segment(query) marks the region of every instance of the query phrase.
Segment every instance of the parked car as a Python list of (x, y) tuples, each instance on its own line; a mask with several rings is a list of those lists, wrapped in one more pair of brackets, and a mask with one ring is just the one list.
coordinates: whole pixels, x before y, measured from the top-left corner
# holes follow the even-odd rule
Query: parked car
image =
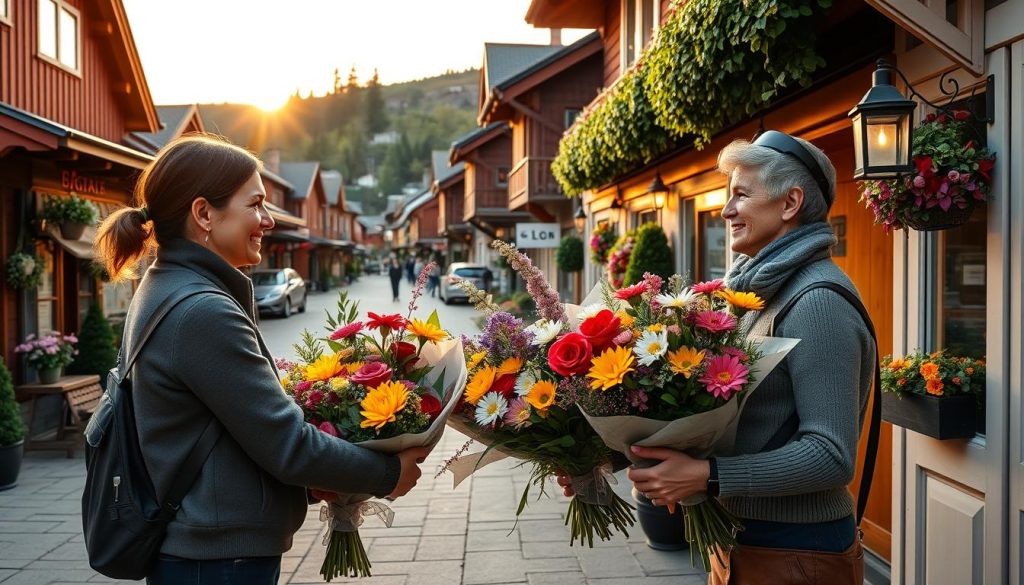
[(372, 274), (377, 275), (382, 274), (382, 263), (377, 260), (367, 260), (364, 265), (364, 269), (367, 274)]
[(491, 270), (483, 265), (457, 262), (449, 265), (445, 275), (441, 279), (439, 290), (439, 295), (442, 301), (447, 304), (456, 299), (467, 299), (467, 294), (460, 288), (454, 284), (461, 280), (469, 281), (481, 290), (489, 291), (493, 278), (493, 274)]
[(259, 311), (263, 313), (276, 313), (287, 319), (296, 308), (300, 313), (305, 312), (307, 303), (307, 286), (305, 281), (293, 268), (281, 268), (277, 269), (254, 269), (251, 276), (254, 287), (254, 293)]

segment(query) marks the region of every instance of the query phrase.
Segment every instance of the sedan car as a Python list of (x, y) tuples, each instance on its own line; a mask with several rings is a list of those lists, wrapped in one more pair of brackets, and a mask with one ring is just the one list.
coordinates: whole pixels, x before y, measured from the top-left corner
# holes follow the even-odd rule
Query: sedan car
[(455, 285), (457, 281), (464, 280), (469, 281), (481, 290), (487, 291), (491, 285), (493, 274), (490, 269), (482, 265), (460, 262), (456, 262), (449, 265), (445, 275), (441, 279), (439, 290), (439, 295), (442, 301), (447, 304), (456, 299), (468, 299), (465, 291)]
[(261, 313), (271, 313), (278, 314), (286, 318), (290, 316), (295, 308), (300, 312), (305, 312), (307, 301), (307, 287), (303, 278), (294, 270), (290, 268), (281, 268), (277, 269), (257, 269), (253, 271), (251, 276), (258, 308)]

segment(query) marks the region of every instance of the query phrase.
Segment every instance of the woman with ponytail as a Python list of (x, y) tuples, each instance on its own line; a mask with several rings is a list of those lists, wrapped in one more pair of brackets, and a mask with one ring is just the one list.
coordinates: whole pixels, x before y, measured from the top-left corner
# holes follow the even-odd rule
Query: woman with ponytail
[(256, 313), (251, 281), (238, 269), (260, 263), (263, 235), (275, 225), (264, 204), (266, 196), (259, 173), (262, 163), (252, 154), (213, 135), (191, 135), (172, 142), (160, 151), (138, 180), (135, 196), (137, 207), (116, 211), (101, 224), (96, 245), (97, 256), (115, 280), (132, 276), (140, 259), (155, 252), (155, 263), (146, 271), (128, 312), (122, 350), (125, 355), (155, 312), (175, 290), (200, 283), (212, 290), (191, 296), (175, 306), (157, 326), (132, 367), (133, 395), (140, 446), (158, 498), (162, 499), (197, 439), (211, 420), (222, 426), (221, 435), (169, 527), (158, 559), (146, 581), (152, 584), (277, 584), (282, 556), (307, 514), (306, 487), (335, 492), (403, 496), (417, 481), (425, 452), (414, 448), (392, 457), (373, 452), (321, 432), (305, 422), (299, 409), (282, 393), (274, 361), (255, 323)]

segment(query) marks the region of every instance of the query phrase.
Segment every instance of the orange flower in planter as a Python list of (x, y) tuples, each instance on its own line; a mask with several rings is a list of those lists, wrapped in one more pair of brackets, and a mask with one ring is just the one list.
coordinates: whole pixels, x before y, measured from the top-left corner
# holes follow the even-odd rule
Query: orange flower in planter
[(943, 388), (944, 386), (941, 380), (932, 378), (934, 379), (928, 379), (926, 383), (926, 389), (929, 394), (937, 396), (941, 396), (943, 393)]
[(932, 362), (926, 362), (922, 364), (919, 370), (921, 375), (927, 380), (935, 379), (939, 372), (939, 366)]

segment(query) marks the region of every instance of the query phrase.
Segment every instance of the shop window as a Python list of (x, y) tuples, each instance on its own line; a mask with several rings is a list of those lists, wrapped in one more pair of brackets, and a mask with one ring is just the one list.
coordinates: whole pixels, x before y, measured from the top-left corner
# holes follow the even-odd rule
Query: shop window
[(501, 166), (496, 168), (496, 187), (507, 187), (508, 183), (510, 168), (506, 166)]
[(726, 275), (729, 251), (728, 246), (726, 222), (721, 215), (721, 209), (704, 210), (697, 213), (696, 245), (697, 249), (697, 263), (694, 274), (694, 281), (699, 282), (722, 278)]
[(660, 0), (622, 0), (622, 13), (621, 25), (622, 32), (621, 43), (622, 67), (623, 71), (631, 66), (639, 57), (641, 53), (650, 43), (658, 23), (660, 4)]
[(69, 69), (77, 72), (79, 68), (79, 14), (76, 9), (58, 0), (38, 0), (38, 48), (39, 54)]
[(78, 316), (78, 328), (80, 331), (81, 325), (84, 321), (85, 315), (91, 305), (95, 302), (96, 294), (96, 278), (90, 268), (91, 261), (78, 261), (78, 304), (77, 308)]
[(564, 128), (568, 129), (573, 124), (580, 114), (581, 110), (577, 108), (569, 108), (564, 110)]
[(41, 282), (36, 291), (36, 336), (44, 336), (58, 329), (57, 312), (58, 303), (57, 276), (57, 267), (56, 256), (45, 243), (39, 242), (37, 246), (37, 253), (43, 262), (44, 268)]
[(647, 210), (645, 211), (639, 212), (634, 215), (634, 229), (647, 223), (657, 223), (657, 210)]

